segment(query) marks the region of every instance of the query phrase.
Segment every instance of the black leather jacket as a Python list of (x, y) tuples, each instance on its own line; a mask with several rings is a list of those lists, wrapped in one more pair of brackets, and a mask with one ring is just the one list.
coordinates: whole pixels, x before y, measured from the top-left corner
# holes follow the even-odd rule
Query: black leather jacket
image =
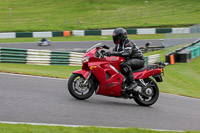
[(141, 51), (134, 42), (133, 42), (129, 39), (128, 38), (124, 41), (125, 42), (121, 44), (117, 44), (113, 50), (114, 52), (113, 54), (117, 56), (120, 56), (125, 58), (126, 60), (131, 59), (139, 59), (144, 60), (144, 59), (143, 55)]

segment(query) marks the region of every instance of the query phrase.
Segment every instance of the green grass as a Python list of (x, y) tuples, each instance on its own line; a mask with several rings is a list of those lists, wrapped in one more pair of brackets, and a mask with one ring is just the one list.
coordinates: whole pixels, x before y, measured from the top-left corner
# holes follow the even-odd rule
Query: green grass
[[(172, 131), (156, 131), (144, 129), (132, 128), (108, 128), (90, 127), (75, 127), (77, 128), (70, 127), (52, 126), (39, 126), (27, 125), (19, 124), (15, 125), (9, 124), (0, 124), (0, 129), (1, 133), (178, 133), (180, 132)], [(182, 133), (199, 133), (199, 131), (186, 131)]]
[(6, 63), (0, 63), (0, 72), (8, 72), (12, 73), (23, 74), (39, 76), (51, 77), (58, 78), (69, 78), (73, 71), (80, 69), (82, 68), (79, 66), (51, 66), (35, 65), (18, 64)]
[[(50, 39), (52, 42), (57, 41), (99, 41), (108, 40), (112, 40), (112, 36), (111, 35), (109, 36), (77, 36), (61, 37), (57, 37), (47, 38)], [(134, 40), (151, 39), (162, 39), (164, 38), (164, 34), (146, 34), (142, 35), (128, 35), (129, 38)], [(23, 42), (36, 42), (39, 41), (37, 40), (42, 38), (12, 38), (6, 39), (0, 38), (0, 43), (6, 43)]]
[[(200, 98), (200, 81), (199, 83), (200, 75), (200, 57), (197, 57), (189, 63), (177, 63), (174, 65), (172, 65), (166, 66), (164, 70), (165, 74), (163, 77), (164, 82), (158, 83), (160, 90), (161, 91), (167, 93), (175, 94), (193, 97)], [(151, 55), (154, 54), (160, 54), (160, 61), (165, 61), (164, 50), (160, 50), (158, 51), (153, 52), (149, 53), (146, 53), (145, 56)]]
[(200, 98), (200, 81), (199, 83), (200, 75), (200, 57), (198, 57), (191, 62), (189, 63), (177, 63), (174, 65), (167, 66), (165, 70), (164, 82), (163, 83), (159, 83), (159, 86), (162, 92), (163, 92), (182, 95), (187, 96)]
[[(172, 65), (166, 66), (164, 70), (165, 74), (163, 78), (164, 82), (158, 83), (160, 90), (160, 91), (168, 93), (181, 95), (193, 97), (200, 98), (200, 81), (199, 83), (200, 75), (200, 57), (198, 57), (194, 59), (189, 63), (177, 63), (174, 65)], [(161, 50), (153, 52), (144, 54), (146, 55), (146, 56), (154, 54), (160, 54), (160, 61), (165, 61), (164, 50)]]
[(130, 27), (181, 27), (188, 26), (199, 23), (200, 17), (200, 6), (199, 8), (200, 0), (172, 0), (174, 1), (166, 0), (159, 1), (157, 0), (149, 0), (146, 3), (145, 0), (128, 0), (124, 1), (120, 0), (56, 0), (26, 0), (28, 1), (20, 0), (0, 0), (0, 31), (58, 31), (80, 29), (101, 29), (121, 27), (129, 28)]

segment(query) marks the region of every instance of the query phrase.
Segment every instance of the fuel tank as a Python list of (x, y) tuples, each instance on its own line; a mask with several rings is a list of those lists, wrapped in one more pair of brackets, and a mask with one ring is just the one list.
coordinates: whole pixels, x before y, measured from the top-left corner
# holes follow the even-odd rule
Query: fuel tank
[(113, 65), (119, 72), (120, 70), (120, 64), (124, 61), (126, 60), (122, 57), (116, 56), (112, 56), (104, 58), (112, 64), (110, 65)]

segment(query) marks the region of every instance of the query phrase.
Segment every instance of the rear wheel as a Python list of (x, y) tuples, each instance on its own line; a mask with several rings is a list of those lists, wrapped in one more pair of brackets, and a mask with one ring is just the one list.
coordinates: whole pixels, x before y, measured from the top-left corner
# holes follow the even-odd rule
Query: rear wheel
[(147, 87), (144, 93), (148, 96), (137, 95), (134, 99), (136, 103), (142, 106), (149, 106), (154, 104), (157, 100), (159, 96), (159, 89), (155, 81), (151, 79), (146, 82), (150, 84), (147, 84)]
[(85, 79), (82, 75), (76, 74), (74, 74), (69, 78), (68, 83), (68, 89), (71, 95), (75, 98), (81, 100), (87, 99), (92, 96), (92, 95), (94, 92), (95, 86), (91, 84), (93, 83), (91, 82), (90, 81), (87, 85), (83, 85), (83, 84), (85, 80)]

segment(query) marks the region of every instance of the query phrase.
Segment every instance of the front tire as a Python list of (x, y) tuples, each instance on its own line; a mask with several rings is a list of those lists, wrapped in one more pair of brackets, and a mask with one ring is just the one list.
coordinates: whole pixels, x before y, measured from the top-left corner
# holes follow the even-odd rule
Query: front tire
[(159, 96), (159, 89), (155, 81), (151, 79), (147, 81), (149, 82), (147, 83), (151, 83), (149, 84), (148, 85), (148, 89), (151, 90), (151, 94), (152, 93), (150, 97), (146, 97), (139, 95), (137, 95), (134, 99), (136, 103), (142, 106), (150, 106), (154, 104), (157, 100)]
[(75, 98), (79, 100), (83, 100), (87, 99), (92, 96), (92, 95), (94, 92), (95, 87), (90, 81), (86, 88), (84, 85), (83, 87), (83, 81), (84, 83), (85, 79), (82, 75), (78, 74), (75, 74), (71, 75), (71, 76), (68, 81), (68, 89), (71, 95)]

